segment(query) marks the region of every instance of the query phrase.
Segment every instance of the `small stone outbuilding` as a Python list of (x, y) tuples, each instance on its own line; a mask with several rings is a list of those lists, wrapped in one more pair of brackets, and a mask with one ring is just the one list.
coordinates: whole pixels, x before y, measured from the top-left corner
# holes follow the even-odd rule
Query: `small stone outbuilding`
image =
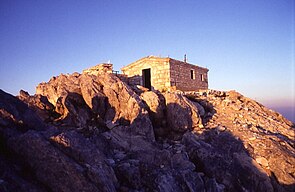
[(99, 64), (90, 68), (83, 70), (83, 73), (86, 73), (94, 75), (98, 75), (100, 73), (113, 73), (113, 65), (109, 63), (103, 63)]
[(170, 90), (193, 91), (197, 91), (201, 89), (208, 89), (208, 69), (203, 67), (198, 66), (188, 63), (185, 61), (181, 61), (166, 57), (165, 58), (153, 56), (149, 56), (138, 60), (122, 68), (121, 69), (123, 74), (127, 76), (129, 80), (129, 84), (134, 85), (141, 85), (152, 90), (156, 90), (163, 91)]

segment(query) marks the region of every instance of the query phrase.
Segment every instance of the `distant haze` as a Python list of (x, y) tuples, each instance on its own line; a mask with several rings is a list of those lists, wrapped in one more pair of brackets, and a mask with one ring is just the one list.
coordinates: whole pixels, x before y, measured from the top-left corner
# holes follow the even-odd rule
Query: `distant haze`
[(280, 113), (289, 120), (293, 122), (294, 124), (295, 122), (295, 111), (294, 107), (275, 107), (271, 108), (275, 111), (276, 111)]
[(286, 118), (291, 121), (295, 124), (295, 107), (294, 105), (286, 106), (269, 105), (268, 105), (264, 105), (267, 107), (268, 107), (268, 108), (280, 113), (281, 114)]

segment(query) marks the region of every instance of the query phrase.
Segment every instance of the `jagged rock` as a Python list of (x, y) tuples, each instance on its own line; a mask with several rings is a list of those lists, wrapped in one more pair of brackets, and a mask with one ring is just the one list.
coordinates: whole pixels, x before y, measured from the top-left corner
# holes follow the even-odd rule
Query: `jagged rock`
[(295, 173), (294, 125), (279, 114), (266, 108), (262, 105), (234, 91), (227, 92), (210, 90), (199, 92), (191, 92), (187, 96), (185, 92), (173, 93), (150, 92), (145, 90), (134, 90), (115, 75), (102, 73), (97, 75), (83, 74), (62, 75), (53, 78), (47, 83), (41, 83), (37, 88), (37, 94), (31, 96), (22, 90), (17, 98), (0, 90), (0, 191), (8, 191), (94, 191), (224, 191), (294, 191)]
[(207, 179), (205, 183), (206, 187), (206, 191), (209, 192), (223, 192), (224, 190), (224, 186), (220, 184), (218, 184), (214, 178), (210, 178), (212, 179)]
[(130, 85), (130, 86), (135, 93), (139, 95), (145, 92), (149, 91), (149, 89), (140, 85)]
[(116, 123), (111, 122), (113, 121), (108, 120), (106, 121), (106, 125), (108, 129), (112, 129), (120, 124)]
[(92, 117), (91, 112), (89, 108), (86, 104), (82, 96), (80, 84), (80, 75), (64, 75), (62, 74), (59, 76), (51, 78), (48, 83), (40, 83), (36, 89), (36, 93), (41, 95), (47, 97), (50, 102), (55, 106), (55, 111), (61, 115), (58, 120), (62, 122), (64, 125), (68, 126), (85, 127), (87, 123)]
[(38, 95), (29, 96), (28, 92), (21, 90), (19, 94), (18, 98), (25, 103), (34, 110), (39, 117), (44, 121), (49, 121), (59, 117), (59, 116), (54, 110), (54, 106), (48, 101), (47, 97), (40, 95), (36, 94)]
[(218, 132), (221, 132), (226, 131), (227, 128), (224, 126), (219, 126), (216, 128)]
[[(36, 192), (45, 192), (47, 191), (45, 186), (44, 186), (39, 182), (38, 181), (29, 179), (23, 176), (25, 174), (29, 175), (31, 174), (27, 172), (27, 170), (20, 166), (22, 162), (22, 160), (14, 156), (6, 156), (1, 153), (0, 156), (0, 179), (0, 191), (3, 192), (23, 191)], [(3, 150), (2, 146), (0, 150)]]
[(204, 184), (202, 179), (197, 173), (193, 172), (183, 172), (167, 171), (163, 171), (156, 176), (153, 190), (158, 191), (168, 192), (171, 191), (205, 191), (205, 189)]
[(136, 161), (128, 160), (128, 161), (120, 163), (116, 168), (116, 173), (121, 181), (123, 182), (122, 184), (126, 186), (130, 186), (130, 188), (135, 189), (141, 189), (142, 187), (142, 180), (139, 165)]
[(92, 120), (92, 115), (91, 111), (87, 105), (86, 104), (81, 95), (76, 93), (68, 93), (62, 97), (59, 98), (57, 103), (58, 103), (60, 107), (58, 111), (63, 115), (59, 118), (65, 125), (70, 126), (82, 127), (86, 126), (88, 121)]
[(36, 88), (36, 94), (39, 94), (47, 97), (50, 103), (51, 103), (55, 106), (58, 99), (68, 93), (74, 93), (81, 94), (81, 91), (79, 85), (79, 76), (75, 75), (66, 75), (62, 74), (57, 77), (52, 77), (48, 83), (40, 83)]
[[(214, 91), (208, 91), (207, 94), (200, 96), (195, 95), (194, 100), (205, 100), (213, 106), (215, 110), (212, 119), (210, 119), (206, 126), (209, 129), (213, 129), (221, 127), (226, 127), (226, 131), (230, 131), (234, 136), (236, 138), (240, 139), (249, 153), (252, 159), (261, 158), (267, 161), (258, 161), (263, 164), (262, 166), (262, 172), (271, 178), (272, 185), (275, 190), (284, 191), (290, 191), (294, 190), (295, 176), (294, 168), (295, 160), (294, 156), (290, 154), (295, 154), (294, 145), (295, 130), (293, 124), (279, 114), (273, 111), (268, 109), (259, 103), (248, 98), (234, 91), (221, 93)], [(256, 164), (260, 169), (260, 165)], [(282, 183), (284, 184), (282, 188)]]
[(173, 177), (174, 176), (170, 173), (165, 173), (167, 174), (160, 175), (156, 178), (155, 185), (156, 185), (154, 190), (156, 191), (163, 192), (180, 191), (184, 190), (178, 185), (177, 178)]
[(45, 128), (46, 126), (40, 118), (36, 115), (32, 109), (28, 107), (29, 106), (17, 98), (0, 90), (0, 125), (4, 127), (9, 127), (9, 125), (16, 125), (21, 129), (25, 130), (30, 129), (40, 130)]
[[(235, 170), (237, 170), (236, 174), (238, 178), (243, 178), (242, 179), (240, 179), (241, 185), (245, 188), (250, 191), (272, 191), (274, 190), (270, 179), (265, 171), (257, 164), (256, 164), (254, 160), (245, 153), (234, 153), (233, 156), (235, 158), (233, 158)], [(249, 175), (249, 177), (245, 179), (244, 175)]]
[(152, 124), (149, 118), (147, 110), (144, 108), (144, 104), (137, 94), (116, 76), (111, 74), (102, 74), (99, 78), (100, 83), (103, 85), (103, 92), (108, 98), (109, 106), (106, 112), (105, 121), (110, 120), (117, 123), (124, 125), (130, 125), (130, 129), (134, 129), (132, 131), (145, 137), (150, 140), (155, 140)]
[(192, 191), (200, 192), (204, 192), (205, 190), (204, 182), (203, 181), (199, 174), (195, 172), (183, 172), (182, 175), (182, 177), (186, 185), (187, 189), (187, 191), (189, 191), (194, 192)]
[(36, 176), (41, 182), (46, 183), (49, 188), (53, 191), (95, 191), (99, 190), (94, 184), (89, 182), (87, 178), (84, 174), (84, 169), (78, 164), (58, 150), (53, 146), (38, 133), (34, 131), (28, 131), (28, 132), (20, 136), (14, 138), (10, 138), (8, 142), (10, 147), (18, 154), (21, 155), (24, 161), (28, 163), (31, 169), (35, 172)]
[(189, 170), (193, 171), (195, 170), (195, 166), (191, 161), (190, 163), (189, 158), (187, 154), (185, 153), (177, 153), (173, 155), (172, 154), (171, 161), (172, 167), (175, 169), (185, 170)]
[(116, 124), (117, 123), (121, 125), (133, 127), (133, 131), (141, 134), (147, 138), (147, 139), (154, 140), (154, 134), (151, 122), (149, 118), (148, 113), (145, 109), (142, 101), (136, 93), (134, 92), (123, 82), (119, 78), (112, 74), (103, 73), (98, 76), (83, 74), (79, 76), (67, 75), (61, 75), (52, 79), (47, 83), (38, 84), (37, 92), (47, 97), (56, 107), (56, 111), (62, 115), (60, 120), (70, 126), (82, 127), (87, 125), (87, 124), (93, 117), (93, 113), (99, 115), (97, 121), (99, 122), (103, 118), (105, 122), (111, 121)]
[(93, 112), (98, 114), (101, 118), (104, 118), (107, 105), (107, 97), (102, 93), (103, 89), (103, 87), (98, 81), (96, 76), (89, 75), (85, 74), (82, 74), (80, 78), (80, 85), (82, 96), (86, 103), (92, 110)]
[(199, 115), (203, 117), (206, 113), (206, 112), (203, 106), (197, 102), (193, 102), (193, 101), (191, 102), (197, 107)]
[(266, 158), (262, 157), (258, 157), (255, 159), (257, 163), (265, 167), (268, 167), (268, 162)]
[(198, 129), (200, 124), (201, 125), (202, 125), (202, 121), (200, 117), (199, 116), (197, 107), (190, 101), (185, 97), (179, 94), (169, 93), (165, 93), (164, 95), (166, 102), (167, 110), (166, 108), (167, 114), (167, 121), (168, 125), (171, 129), (172, 130), (178, 132), (184, 132), (188, 130)]
[(96, 146), (80, 134), (74, 131), (69, 131), (71, 132), (66, 132), (50, 138), (52, 142), (56, 145), (65, 153), (77, 162), (85, 166), (87, 170), (87, 174), (92, 182), (98, 187), (100, 191), (116, 191), (117, 179), (113, 170), (110, 166), (105, 163), (107, 159), (104, 154), (99, 151)]
[(154, 123), (153, 124), (158, 127), (165, 126), (165, 122), (163, 122), (164, 117), (165, 119), (164, 113), (165, 107), (165, 103), (163, 103), (163, 98), (161, 102), (161, 95), (157, 95), (156, 93), (151, 91), (146, 91), (148, 92), (144, 92), (140, 95), (143, 101), (147, 104), (150, 116)]
[[(210, 175), (217, 179), (217, 181), (221, 183), (229, 190), (235, 190), (239, 191), (243, 189), (246, 189), (250, 191), (273, 191), (273, 188), (271, 184), (270, 180), (265, 172), (256, 165), (253, 165), (253, 161), (250, 156), (245, 155), (246, 151), (240, 143), (232, 136), (228, 133), (217, 135), (210, 132), (206, 135), (205, 141), (209, 141), (209, 145), (203, 141), (198, 139), (197, 137), (190, 133), (186, 133), (183, 137), (183, 141), (187, 148), (190, 159), (200, 165), (201, 165), (201, 169), (206, 175)], [(249, 177), (245, 177), (246, 174)]]

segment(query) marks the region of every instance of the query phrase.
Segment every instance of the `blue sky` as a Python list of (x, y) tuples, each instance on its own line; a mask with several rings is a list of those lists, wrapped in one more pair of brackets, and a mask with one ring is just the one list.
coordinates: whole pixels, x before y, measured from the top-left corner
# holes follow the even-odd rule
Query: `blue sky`
[(111, 60), (116, 70), (142, 57), (150, 55), (163, 56), (169, 56), (176, 59), (183, 59), (183, 55), (187, 54), (189, 62), (209, 68), (209, 88), (223, 90), (236, 90), (271, 107), (295, 107), (294, 52), (294, 11), (295, 3), (291, 0), (229, 0), (223, 1), (215, 0), (172, 0), (168, 1), (162, 0), (90, 1), (76, 1), (72, 0), (46, 1), (28, 0), (24, 1), (10, 0), (0, 0), (0, 89), (16, 95), (21, 88), (34, 94), (37, 84), (61, 73), (67, 73), (80, 72), (84, 69), (99, 63)]

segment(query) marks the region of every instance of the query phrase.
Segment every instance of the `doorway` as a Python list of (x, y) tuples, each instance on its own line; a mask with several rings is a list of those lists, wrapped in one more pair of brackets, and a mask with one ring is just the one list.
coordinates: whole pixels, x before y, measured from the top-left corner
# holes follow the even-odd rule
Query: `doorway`
[(151, 89), (151, 70), (149, 67), (148, 69), (144, 69), (142, 70), (142, 74), (143, 86), (149, 89), (150, 91)]

